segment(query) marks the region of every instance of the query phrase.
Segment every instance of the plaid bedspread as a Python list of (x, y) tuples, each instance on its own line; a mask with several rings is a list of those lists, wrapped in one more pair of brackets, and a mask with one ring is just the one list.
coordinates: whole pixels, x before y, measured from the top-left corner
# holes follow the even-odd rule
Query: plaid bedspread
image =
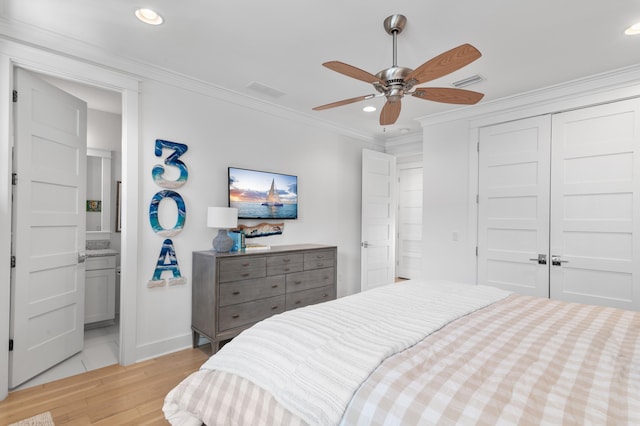
[(462, 319), (431, 335), (414, 347), (386, 360), (369, 378), (356, 393), (342, 420), (345, 425), (515, 424), (592, 425), (640, 425), (640, 313), (628, 311), (513, 295)]
[[(385, 360), (358, 389), (343, 416), (341, 425), (521, 424), (616, 424), (640, 424), (640, 313), (513, 295), (451, 323), (414, 346)], [(167, 418), (173, 417), (172, 424), (199, 425), (202, 418), (209, 425), (300, 425), (305, 423), (289, 412), (264, 390), (244, 379), (218, 371), (199, 371), (172, 390), (165, 402)]]

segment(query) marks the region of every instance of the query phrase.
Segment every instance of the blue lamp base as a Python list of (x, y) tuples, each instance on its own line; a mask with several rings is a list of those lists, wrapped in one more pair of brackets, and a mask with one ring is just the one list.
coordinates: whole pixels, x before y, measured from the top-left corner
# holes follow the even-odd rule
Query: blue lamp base
[(219, 229), (217, 236), (213, 239), (212, 244), (213, 244), (213, 248), (216, 252), (223, 253), (229, 252), (233, 246), (233, 239), (227, 235), (227, 229)]

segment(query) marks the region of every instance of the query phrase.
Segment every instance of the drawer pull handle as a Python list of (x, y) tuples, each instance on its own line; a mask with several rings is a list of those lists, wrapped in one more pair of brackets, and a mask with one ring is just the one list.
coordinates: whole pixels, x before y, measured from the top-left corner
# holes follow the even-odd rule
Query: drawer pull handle
[(323, 294), (323, 298), (327, 298), (328, 296), (328, 294)]
[(272, 284), (272, 288), (277, 288), (278, 286), (278, 284), (274, 284), (273, 286)]
[(239, 291), (235, 291), (231, 294), (235, 295), (239, 295), (241, 293)]
[(299, 300), (294, 303), (297, 305), (301, 303), (302, 302)]
[(318, 262), (317, 265), (317, 267), (321, 267), (325, 265), (321, 262)]
[(250, 273), (245, 273), (240, 275), (243, 277), (247, 277), (250, 276)]
[(231, 316), (233, 317), (231, 318), (235, 319), (239, 318), (240, 315), (239, 314), (235, 314)]
[(283, 261), (285, 263), (287, 263), (291, 261), (291, 259), (289, 258), (284, 258)]
[(244, 263), (242, 263), (241, 266), (246, 267), (250, 265), (250, 263), (246, 262)]
[(275, 310), (279, 308), (277, 307), (279, 306), (275, 305), (270, 308), (273, 310)]
[(317, 255), (317, 259), (321, 259), (325, 257), (322, 255)]
[(297, 285), (301, 284), (303, 282), (301, 281), (294, 281), (294, 284)]
[(284, 268), (284, 272), (289, 272), (290, 270), (290, 268)]

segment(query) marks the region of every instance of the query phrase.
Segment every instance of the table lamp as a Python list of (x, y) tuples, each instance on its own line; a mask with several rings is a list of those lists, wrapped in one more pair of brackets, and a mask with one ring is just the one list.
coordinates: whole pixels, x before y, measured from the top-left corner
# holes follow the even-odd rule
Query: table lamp
[(233, 245), (233, 239), (227, 235), (228, 229), (237, 227), (237, 222), (238, 212), (237, 208), (219, 207), (208, 207), (207, 220), (207, 227), (212, 228), (218, 228), (218, 235), (212, 240), (213, 249), (217, 252), (229, 252)]

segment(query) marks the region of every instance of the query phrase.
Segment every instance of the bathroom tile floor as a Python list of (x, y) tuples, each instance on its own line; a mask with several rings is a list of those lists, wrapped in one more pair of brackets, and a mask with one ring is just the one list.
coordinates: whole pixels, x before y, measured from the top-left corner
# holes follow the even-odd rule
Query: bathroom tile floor
[(57, 380), (118, 363), (119, 357), (119, 326), (117, 318), (114, 324), (85, 330), (83, 350), (77, 354), (60, 363), (12, 390), (18, 390), (23, 389)]

